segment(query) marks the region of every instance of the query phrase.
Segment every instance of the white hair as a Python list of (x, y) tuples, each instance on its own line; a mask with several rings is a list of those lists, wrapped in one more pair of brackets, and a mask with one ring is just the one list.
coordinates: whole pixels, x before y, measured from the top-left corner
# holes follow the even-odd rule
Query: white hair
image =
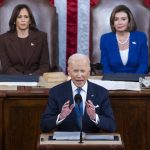
[(83, 54), (78, 53), (74, 53), (76, 54), (71, 55), (68, 60), (68, 65), (72, 63), (73, 61), (78, 60), (76, 61), (81, 61), (86, 60), (89, 65), (90, 68), (90, 61), (88, 56)]

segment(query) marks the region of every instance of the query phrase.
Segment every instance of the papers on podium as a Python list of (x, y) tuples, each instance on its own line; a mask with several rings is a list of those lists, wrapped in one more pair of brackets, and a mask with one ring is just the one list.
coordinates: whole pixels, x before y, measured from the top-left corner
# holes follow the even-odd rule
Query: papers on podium
[[(53, 140), (79, 140), (80, 138), (80, 132), (54, 132), (53, 136)], [(114, 135), (108, 135), (100, 134), (102, 135), (98, 134), (99, 135), (95, 134), (87, 134), (83, 132), (82, 137), (84, 140), (106, 140), (110, 141), (109, 140), (111, 141), (115, 140)]]
[(86, 135), (85, 140), (109, 140), (107, 141), (111, 140), (110, 141), (116, 140), (115, 139), (113, 135), (97, 135), (93, 134), (91, 135)]
[[(53, 139), (58, 140), (79, 140), (80, 138), (80, 132), (54, 132), (53, 137)], [(85, 138), (86, 134), (84, 133), (82, 133), (82, 138)]]
[(0, 86), (32, 86), (30, 87), (34, 86), (37, 86), (38, 83), (36, 82), (0, 82)]
[(139, 82), (133, 82), (119, 81), (109, 81), (94, 79), (90, 79), (88, 80), (103, 87), (107, 89), (108, 90), (130, 90), (137, 91), (141, 91), (140, 85)]

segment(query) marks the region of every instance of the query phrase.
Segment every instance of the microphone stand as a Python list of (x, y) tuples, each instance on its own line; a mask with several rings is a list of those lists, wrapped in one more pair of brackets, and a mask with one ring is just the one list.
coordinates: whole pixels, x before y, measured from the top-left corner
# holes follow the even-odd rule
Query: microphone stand
[(79, 117), (81, 127), (80, 130), (80, 139), (79, 143), (83, 143), (82, 138), (82, 114), (83, 116), (82, 111), (80, 108), (80, 104), (82, 100), (82, 98), (80, 94), (76, 94), (74, 100), (75, 98), (75, 101), (78, 106), (80, 113), (80, 117), (79, 115), (80, 119)]
[(80, 134), (80, 139), (79, 143), (83, 143), (82, 132), (83, 134), (82, 129), (82, 114), (79, 106), (80, 114), (80, 121), (81, 125)]
[(80, 139), (79, 143), (83, 143), (82, 136), (82, 128), (80, 131)]

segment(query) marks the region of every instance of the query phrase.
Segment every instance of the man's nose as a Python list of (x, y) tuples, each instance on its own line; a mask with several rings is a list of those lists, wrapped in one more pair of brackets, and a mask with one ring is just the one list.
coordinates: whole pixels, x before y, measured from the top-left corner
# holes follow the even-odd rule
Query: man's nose
[(79, 71), (77, 75), (79, 77), (83, 76), (81, 75), (83, 74)]

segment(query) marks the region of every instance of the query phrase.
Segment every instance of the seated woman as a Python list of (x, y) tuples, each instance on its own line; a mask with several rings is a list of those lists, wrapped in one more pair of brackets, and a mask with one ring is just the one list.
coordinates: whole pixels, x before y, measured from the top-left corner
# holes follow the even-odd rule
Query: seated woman
[(127, 73), (146, 74), (148, 71), (148, 53), (147, 38), (145, 33), (136, 31), (136, 24), (133, 16), (129, 8), (124, 5), (120, 5), (116, 7), (115, 7), (111, 14), (110, 19), (110, 24), (112, 32), (102, 35), (100, 42), (101, 56), (101, 61), (103, 68), (103, 73)]
[(23, 74), (30, 75), (32, 74), (37, 75), (41, 75), (45, 72), (48, 72), (50, 67), (49, 66), (49, 55), (47, 38), (47, 34), (38, 30), (36, 26), (36, 23), (32, 13), (30, 9), (27, 5), (23, 4), (20, 4), (15, 7), (13, 11), (9, 22), (10, 30), (0, 36), (0, 56), (2, 67), (2, 73), (5, 74)]

